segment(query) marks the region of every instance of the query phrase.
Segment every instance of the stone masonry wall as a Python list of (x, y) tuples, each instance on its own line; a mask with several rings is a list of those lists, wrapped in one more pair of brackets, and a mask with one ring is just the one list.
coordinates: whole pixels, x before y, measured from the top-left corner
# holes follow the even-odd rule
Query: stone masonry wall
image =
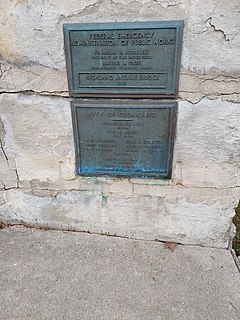
[[(0, 191), (0, 220), (15, 223), (21, 223), (115, 235), (140, 239), (158, 240), (227, 248), (229, 242), (234, 208), (240, 197), (240, 84), (239, 79), (240, 53), (240, 5), (238, 0), (227, 1), (223, 0), (134, 0), (68, 0), (1, 0), (0, 5)], [(62, 26), (65, 22), (103, 22), (174, 20), (185, 20), (180, 82), (177, 133), (174, 155), (172, 180), (137, 179), (97, 177), (76, 177), (75, 172), (72, 126), (66, 74)]]

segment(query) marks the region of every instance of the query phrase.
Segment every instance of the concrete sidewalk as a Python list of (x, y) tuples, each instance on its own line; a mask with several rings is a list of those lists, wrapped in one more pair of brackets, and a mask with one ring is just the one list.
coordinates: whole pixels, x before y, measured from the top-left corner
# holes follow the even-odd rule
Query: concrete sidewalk
[(240, 276), (230, 253), (225, 250), (177, 245), (175, 252), (165, 248), (161, 243), (138, 241), (102, 236), (70, 232), (33, 230), (21, 228), (0, 229), (0, 320), (7, 320), (51, 320), (55, 319), (74, 320), (98, 320), (207, 320), (240, 319)]

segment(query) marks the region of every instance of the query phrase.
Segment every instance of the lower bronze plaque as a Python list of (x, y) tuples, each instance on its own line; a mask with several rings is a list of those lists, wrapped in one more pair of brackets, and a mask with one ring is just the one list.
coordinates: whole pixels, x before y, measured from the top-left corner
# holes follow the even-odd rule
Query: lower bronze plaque
[(94, 102), (72, 101), (72, 107), (73, 123), (76, 151), (76, 158), (77, 174), (82, 175), (107, 175), (116, 176), (170, 178), (172, 161), (173, 145), (176, 120), (177, 102), (114, 102)]

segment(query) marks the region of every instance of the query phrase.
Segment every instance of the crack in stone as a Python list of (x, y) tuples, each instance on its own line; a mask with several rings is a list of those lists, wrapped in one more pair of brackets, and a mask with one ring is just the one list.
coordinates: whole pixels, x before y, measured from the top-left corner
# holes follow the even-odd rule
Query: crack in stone
[(9, 161), (9, 160), (3, 146), (2, 140), (0, 138), (0, 147), (3, 153), (5, 159), (8, 165), (8, 166), (10, 170)]
[(193, 30), (188, 30), (188, 32), (192, 33), (190, 34), (199, 35), (207, 32), (207, 29), (205, 29), (205, 30), (197, 32), (191, 31)]
[(226, 39), (224, 40), (228, 42), (231, 40), (227, 38), (227, 36), (223, 30), (219, 29), (215, 28), (217, 27), (212, 23), (212, 17), (210, 17), (206, 20), (206, 24), (208, 23), (210, 26), (214, 31), (222, 34), (224, 39)]
[(235, 33), (231, 40), (233, 41), (238, 35), (240, 33), (240, 29), (237, 33)]
[(221, 93), (217, 92), (209, 93), (207, 94), (200, 91), (188, 91), (180, 90), (179, 93), (185, 93), (196, 94), (200, 94), (204, 96), (204, 97), (219, 96), (217, 97), (226, 96), (237, 94), (240, 94), (240, 93), (235, 91), (228, 93)]
[(18, 171), (16, 167), (15, 172), (17, 180), (16, 183), (17, 181), (17, 188), (21, 187), (18, 185), (20, 185), (20, 181)]
[[(212, 92), (214, 93), (207, 93), (207, 94), (200, 91), (193, 91), (179, 90), (179, 96), (178, 98), (182, 101), (186, 101), (194, 105), (198, 103), (204, 98), (208, 98), (212, 100), (216, 100), (221, 97), (228, 97), (229, 95), (229, 99), (230, 99), (231, 95), (239, 95), (240, 93), (240, 92), (235, 91), (226, 93)], [(67, 94), (69, 92), (63, 91), (43, 91), (25, 90), (19, 91), (1, 91), (0, 94), (16, 94), (31, 95), (55, 98), (63, 98), (68, 100), (71, 101), (71, 97)], [(202, 95), (202, 97), (196, 101), (193, 101), (186, 97), (181, 97), (181, 93), (184, 94), (198, 94)], [(239, 102), (234, 100), (229, 100), (230, 101), (233, 103), (239, 104)], [(206, 81), (211, 81), (211, 79), (208, 79), (201, 82), (202, 83)], [(220, 82), (222, 81), (217, 81)]]
[(199, 71), (194, 70), (189, 70), (182, 68), (180, 75), (180, 84), (179, 95), (182, 100), (186, 100), (195, 104), (199, 102), (204, 96), (212, 100), (218, 97), (234, 103), (239, 103), (240, 97), (239, 79), (239, 75), (236, 71), (232, 72), (225, 72), (216, 68), (211, 68), (208, 73), (203, 73)]
[(165, 9), (168, 7), (172, 7), (177, 6), (180, 4), (180, 1), (173, 0), (169, 1), (165, 0), (166, 1), (162, 0), (153, 0), (153, 2), (154, 2), (161, 6)]
[[(217, 7), (221, 1), (219, 1), (210, 14), (210, 17), (205, 20), (201, 20), (205, 23), (206, 27), (204, 30), (198, 31), (199, 32), (190, 30), (187, 31), (193, 34), (198, 35), (203, 34), (207, 32), (209, 28), (209, 26), (216, 32), (218, 32), (222, 34), (224, 39), (226, 42), (233, 41), (240, 32), (240, 31), (232, 33), (228, 33), (232, 36), (231, 39), (228, 38), (226, 33), (221, 29), (217, 29), (213, 22), (212, 23), (213, 17), (213, 16)], [(153, 0), (155, 1), (157, 0)]]
[(219, 79), (218, 75), (217, 77), (210, 79), (210, 78), (202, 80), (200, 83), (200, 85), (208, 81), (219, 82), (217, 83), (228, 82), (239, 82), (239, 79), (235, 79), (233, 78), (226, 80), (222, 81), (224, 80)]
[[(7, 165), (9, 169), (9, 170), (13, 170), (12, 169), (9, 164), (9, 159), (4, 149), (3, 144), (1, 138), (0, 141), (0, 147), (2, 151), (4, 157), (6, 161)], [(14, 170), (16, 176), (16, 180), (17, 188), (19, 188), (19, 177), (17, 169)], [(8, 190), (15, 187), (6, 188), (6, 184), (1, 180), (0, 181), (3, 185), (4, 186), (3, 188), (4, 190)]]
[[(79, 194), (84, 193), (84, 190), (76, 189), (75, 188), (69, 189), (62, 189), (42, 188), (37, 188), (31, 189), (33, 188), (19, 187), (11, 187), (3, 189), (6, 191), (11, 190), (16, 190), (18, 189), (25, 193), (32, 191), (41, 192), (49, 192), (49, 196), (52, 198), (57, 198), (57, 196), (66, 192), (78, 192)], [(180, 184), (174, 184), (176, 185), (168, 185), (171, 187), (175, 188), (179, 186), (179, 185), (182, 187), (180, 188), (189, 189), (196, 189), (219, 190), (217, 191), (239, 189), (240, 192), (240, 186), (237, 185), (232, 187), (218, 187), (210, 186), (212, 187), (204, 186), (191, 186)], [(140, 183), (141, 184), (136, 183), (133, 183), (133, 187), (135, 185), (143, 185)], [(150, 195), (148, 196), (155, 197), (159, 197), (156, 195)], [(103, 195), (103, 193), (99, 191), (99, 195)], [(160, 197), (163, 198), (167, 196), (165, 195)], [(159, 186), (154, 184), (150, 186)], [(85, 191), (89, 192), (89, 189)], [(114, 192), (115, 195), (115, 193), (120, 193), (118, 192)], [(36, 195), (32, 194), (30, 194), (34, 196)], [(97, 193), (95, 192), (93, 191), (93, 193)], [(104, 196), (106, 196), (105, 193)]]
[[(211, 97), (209, 97), (205, 95), (203, 95), (203, 96), (195, 101), (193, 101), (189, 98), (185, 97), (179, 97), (179, 100), (188, 102), (189, 103), (193, 105), (196, 105), (200, 103), (204, 98), (208, 98), (211, 100), (217, 100), (219, 99), (219, 96), (213, 96), (213, 98), (211, 99), (209, 98)], [(230, 102), (234, 104), (239, 104), (239, 102), (234, 100), (229, 97), (230, 98), (226, 98), (226, 101)], [(225, 95), (223, 94), (220, 96), (225, 97)], [(195, 93), (190, 92), (193, 94)]]
[[(9, 159), (5, 150), (4, 147), (3, 139), (6, 133), (4, 126), (4, 124), (2, 120), (1, 123), (3, 127), (3, 134), (2, 138), (0, 135), (0, 148), (2, 151), (2, 153), (4, 157), (6, 162), (9, 169), (10, 170), (12, 171), (13, 170), (10, 165), (9, 163)], [(19, 177), (17, 169), (17, 167), (14, 171), (16, 176), (16, 180), (17, 188), (19, 188)], [(4, 185), (4, 189), (7, 190), (6, 185), (1, 179), (0, 181)], [(1, 121), (1, 116), (0, 119)]]
[[(180, 4), (179, 1), (175, 0), (168, 0), (170, 1), (164, 0), (153, 0), (153, 2), (162, 7), (165, 9), (168, 7), (172, 7), (176, 6)], [(109, 1), (115, 5), (119, 5), (126, 6), (126, 5), (128, 6), (133, 4), (136, 3), (138, 4), (142, 2), (141, 1), (133, 0), (134, 1), (129, 1), (129, 2), (125, 4), (120, 1), (117, 1), (111, 0)]]
[(75, 11), (70, 14), (67, 15), (61, 14), (58, 19), (58, 23), (59, 23), (66, 19), (71, 18), (78, 17), (85, 11), (91, 8), (98, 7), (99, 7), (99, 1), (97, 0), (96, 2), (92, 4), (86, 5), (83, 9)]
[(36, 76), (41, 76), (41, 75), (29, 70), (26, 70), (22, 68), (18, 68), (24, 72), (29, 73), (30, 73)]
[(131, 1), (126, 4), (124, 4), (120, 1), (121, 2), (118, 1), (110, 0), (111, 3), (115, 5), (123, 5), (121, 6), (131, 5), (135, 3), (139, 3), (139, 1), (135, 0)]
[(3, 75), (2, 64), (0, 62), (0, 79)]
[[(6, 70), (6, 72), (8, 71), (14, 67), (25, 72), (27, 72), (31, 73), (35, 75), (39, 75), (38, 74), (28, 70), (25, 69), (33, 66), (40, 67), (41, 67), (49, 69), (56, 71), (60, 71), (58, 68), (41, 63), (38, 61), (34, 60), (30, 60), (30, 58), (26, 57), (21, 58), (23, 59), (13, 59), (15, 60), (7, 59), (2, 59), (0, 60), (2, 65), (8, 67), (8, 70)], [(1, 55), (0, 57), (1, 59)]]
[(69, 98), (70, 99), (69, 95), (66, 94), (69, 92), (65, 91), (44, 91), (26, 90), (21, 90), (17, 91), (0, 91), (0, 95), (3, 94), (17, 94), (34, 95), (47, 96), (47, 97), (51, 96), (52, 97)]
[(218, 68), (212, 67), (209, 71), (208, 73), (204, 73), (204, 72), (195, 68), (193, 70), (189, 68), (187, 69), (186, 69), (182, 67), (181, 70), (181, 75), (185, 75), (200, 78), (206, 77), (211, 80), (217, 78), (217, 77), (230, 78), (238, 80), (239, 79), (239, 75), (238, 71), (234, 71), (230, 72), (221, 70)]
[[(212, 76), (208, 77), (200, 82), (202, 83), (208, 81), (224, 82), (228, 82), (232, 81), (239, 82), (239, 75), (237, 75), (235, 76), (222, 73), (219, 73), (219, 74)], [(196, 77), (197, 76), (193, 75), (186, 73), (181, 73), (184, 75)], [(199, 78), (201, 79), (205, 76), (203, 75), (199, 75)], [(222, 77), (223, 79), (218, 79)]]
[(10, 66), (4, 70), (3, 70), (2, 66), (4, 66), (4, 64), (0, 62), (0, 80), (4, 75), (4, 74), (8, 72), (9, 70), (10, 72), (11, 67), (12, 66)]
[[(0, 140), (0, 147), (1, 149), (5, 159), (8, 167), (10, 171), (11, 169), (12, 171), (12, 169), (9, 164), (9, 159), (4, 149), (3, 144), (1, 138)], [(16, 180), (17, 188), (19, 188), (19, 177), (17, 169), (14, 170), (16, 176)], [(15, 187), (7, 188), (6, 187), (5, 183), (1, 180), (0, 179), (0, 183), (1, 181), (4, 187), (4, 190), (8, 190), (12, 188), (13, 188)]]
[[(4, 186), (3, 187), (2, 189), (5, 190), (6, 190), (6, 186), (4, 182), (2, 182), (4, 181), (0, 179), (0, 183)], [(1, 189), (0, 189), (0, 190), (1, 190)]]

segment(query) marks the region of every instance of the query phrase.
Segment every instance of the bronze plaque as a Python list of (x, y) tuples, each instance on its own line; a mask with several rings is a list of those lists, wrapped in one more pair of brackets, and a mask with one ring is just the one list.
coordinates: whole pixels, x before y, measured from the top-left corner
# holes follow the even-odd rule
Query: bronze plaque
[(78, 175), (109, 175), (114, 176), (170, 178), (171, 176), (173, 145), (176, 122), (177, 102), (150, 102), (94, 102), (72, 101), (72, 110), (76, 157), (76, 166)]
[(150, 22), (87, 24), (64, 24), (65, 47), (67, 66), (70, 95), (76, 97), (91, 97), (95, 96), (100, 97), (172, 97), (177, 96), (180, 62), (183, 28), (183, 21), (166, 21), (162, 22)]

